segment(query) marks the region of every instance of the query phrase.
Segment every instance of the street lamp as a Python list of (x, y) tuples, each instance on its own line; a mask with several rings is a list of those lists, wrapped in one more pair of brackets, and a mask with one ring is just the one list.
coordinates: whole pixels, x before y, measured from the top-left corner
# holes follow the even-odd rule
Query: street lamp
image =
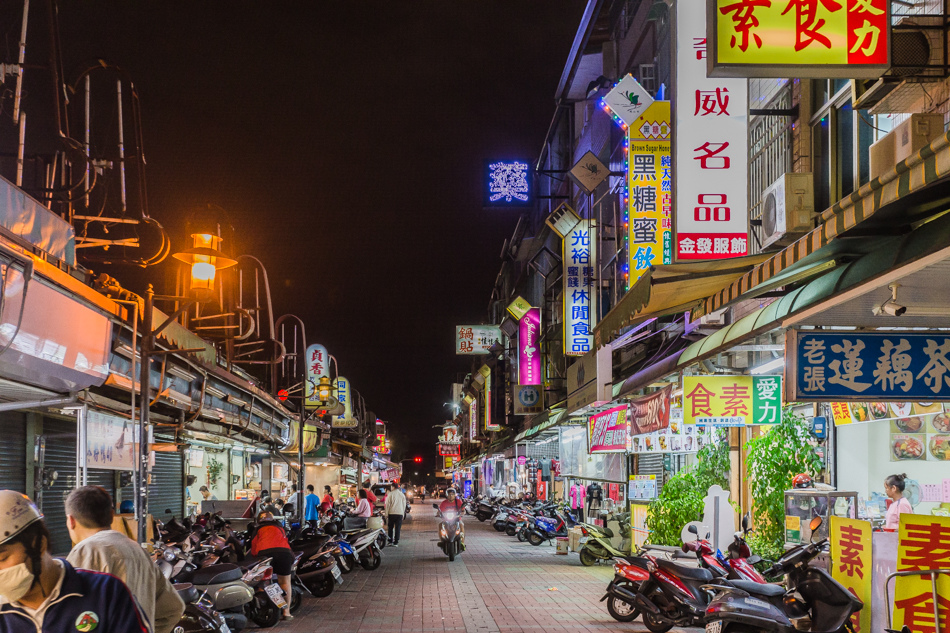
[(315, 388), (317, 399), (321, 404), (329, 403), (331, 397), (336, 388), (331, 382), (330, 377), (325, 375), (320, 377), (319, 383)]
[(195, 233), (191, 235), (193, 242), (192, 248), (173, 254), (174, 258), (190, 266), (190, 290), (198, 295), (209, 296), (213, 291), (217, 271), (231, 267), (237, 264), (237, 260), (224, 256), (220, 249), (222, 237), (208, 233)]

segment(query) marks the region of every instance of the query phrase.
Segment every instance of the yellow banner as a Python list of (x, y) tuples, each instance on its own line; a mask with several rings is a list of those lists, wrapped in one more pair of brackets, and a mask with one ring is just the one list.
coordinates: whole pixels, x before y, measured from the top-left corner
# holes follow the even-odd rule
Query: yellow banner
[(872, 531), (870, 522), (834, 516), (830, 517), (830, 537), (832, 565), (832, 576), (853, 594), (864, 603), (865, 607), (851, 618), (856, 633), (866, 633), (870, 632), (872, 585)]
[(684, 384), (684, 424), (688, 425), (693, 424), (725, 426), (744, 426), (747, 419), (752, 417), (753, 409), (753, 376), (688, 376), (683, 378)]
[[(944, 517), (904, 513), (900, 515), (897, 571), (917, 571), (941, 569), (950, 569), (950, 517)], [(935, 630), (933, 595), (930, 575), (896, 577), (894, 604), (893, 627), (898, 630), (907, 625), (915, 633), (928, 633)], [(950, 576), (938, 575), (937, 588), (940, 616), (940, 631), (950, 631)]]
[(831, 406), (833, 421), (835, 426), (839, 426), (851, 424), (853, 420), (847, 403), (832, 402)]
[(628, 201), (626, 223), (628, 235), (629, 267), (628, 287), (633, 285), (651, 265), (672, 264), (672, 241), (671, 196), (672, 186), (670, 101), (658, 101), (651, 104), (629, 128), (628, 169)]

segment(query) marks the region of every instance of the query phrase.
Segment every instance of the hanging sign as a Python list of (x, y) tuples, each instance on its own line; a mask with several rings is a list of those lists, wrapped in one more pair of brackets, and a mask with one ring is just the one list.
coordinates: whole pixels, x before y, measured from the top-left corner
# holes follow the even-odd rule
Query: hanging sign
[(585, 192), (589, 194), (593, 193), (596, 188), (608, 178), (610, 171), (597, 157), (592, 151), (588, 150), (574, 166), (569, 172), (575, 181)]
[(890, 21), (888, 0), (794, 0), (790, 1), (756, 0), (708, 0), (710, 55), (708, 68), (710, 76), (749, 77), (842, 78), (879, 78), (889, 66)]
[(489, 370), (483, 374), (485, 379), (484, 392), (483, 414), (484, 416), (484, 426), (486, 431), (497, 431), (501, 429), (501, 425), (492, 423), (491, 404), (491, 400), (492, 396), (491, 391), (491, 373), (490, 368), (484, 367)]
[(136, 442), (138, 426), (129, 419), (89, 409), (87, 413), (86, 459), (87, 467), (112, 470), (136, 470)]
[(756, 424), (775, 424), (781, 420), (781, 376), (687, 376), (683, 378), (684, 420), (685, 425), (741, 426)]
[(514, 415), (534, 415), (544, 412), (543, 395), (542, 387), (538, 385), (517, 385), (514, 402)]
[(630, 419), (631, 433), (637, 435), (653, 433), (670, 427), (670, 400), (673, 386), (669, 385), (650, 395), (631, 401), (631, 412)]
[(530, 164), (526, 161), (514, 160), (485, 161), (485, 190), (483, 206), (487, 208), (494, 207), (522, 207), (529, 206), (533, 203), (532, 194), (532, 172)]
[(460, 443), (439, 443), (439, 456), (460, 456)]
[(529, 302), (520, 296), (517, 296), (507, 308), (508, 311), (516, 321), (520, 321), (523, 317), (532, 307)]
[(653, 98), (631, 74), (627, 74), (604, 97), (601, 102), (602, 107), (625, 129), (629, 128), (654, 101)]
[(468, 355), (489, 354), (492, 346), (501, 342), (501, 331), (499, 326), (479, 325), (470, 325), (468, 326), (456, 326), (455, 346), (457, 355)]
[(630, 430), (627, 414), (627, 405), (622, 405), (590, 417), (588, 423), (589, 453), (625, 452), (627, 448), (627, 442)]
[(390, 454), (392, 450), (388, 444), (387, 436), (381, 433), (377, 433), (376, 437), (379, 442), (378, 446), (374, 448), (376, 453), (381, 455)]
[(593, 349), (593, 331), (597, 316), (597, 293), (595, 272), (596, 260), (596, 222), (592, 220), (582, 220), (563, 238), (563, 259), (565, 270), (563, 277), (564, 335), (564, 355), (569, 356), (582, 356)]
[[(900, 517), (898, 540), (897, 572), (950, 569), (950, 517), (903, 513)], [(919, 576), (897, 576), (895, 583), (893, 627), (897, 631), (906, 626), (913, 631), (935, 631), (934, 604), (934, 591), (929, 574)], [(938, 573), (936, 591), (939, 608), (941, 631), (945, 631), (950, 619), (950, 576)]]
[(337, 378), (337, 389), (336, 396), (338, 400), (344, 407), (344, 412), (342, 416), (333, 416), (331, 420), (332, 428), (354, 428), (358, 426), (358, 422), (353, 415), (349, 380), (341, 376)]
[(670, 101), (658, 101), (648, 108), (629, 130), (629, 146), (627, 156), (628, 185), (625, 223), (628, 235), (629, 267), (628, 287), (633, 285), (650, 266), (673, 263), (672, 238), (672, 175), (670, 109)]
[(478, 407), (477, 398), (469, 396), (467, 402), (468, 400), (469, 412), (468, 410), (469, 418), (469, 432), (471, 441), (475, 442), (475, 439), (478, 435)]
[(329, 355), (326, 348), (322, 345), (314, 344), (308, 347), (306, 351), (307, 365), (307, 392), (305, 404), (306, 408), (318, 408), (327, 405), (318, 399), (317, 388), (321, 377), (328, 376), (329, 366)]
[(699, 5), (695, 10), (676, 11), (676, 65), (674, 141), (675, 260), (732, 258), (748, 254), (748, 144), (747, 133), (748, 92), (746, 79), (707, 78), (706, 14)]
[(831, 514), (830, 519), (829, 541), (831, 545), (832, 577), (841, 584), (867, 606), (859, 612), (852, 615), (853, 631), (870, 631), (871, 609), (867, 607), (871, 604), (872, 590), (872, 527), (870, 522), (835, 516)]
[(523, 385), (541, 385), (541, 356), (539, 344), (541, 321), (539, 308), (531, 308), (520, 318), (518, 343), (519, 355), (519, 383)]

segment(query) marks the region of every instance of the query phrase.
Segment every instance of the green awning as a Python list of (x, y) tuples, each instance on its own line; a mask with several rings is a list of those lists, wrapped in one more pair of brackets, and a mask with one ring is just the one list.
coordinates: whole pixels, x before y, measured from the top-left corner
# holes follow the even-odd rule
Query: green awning
[(519, 442), (529, 438), (555, 425), (564, 417), (565, 409), (548, 410), (548, 411), (534, 419), (533, 422), (537, 422), (531, 427), (521, 432), (514, 438), (513, 443)]

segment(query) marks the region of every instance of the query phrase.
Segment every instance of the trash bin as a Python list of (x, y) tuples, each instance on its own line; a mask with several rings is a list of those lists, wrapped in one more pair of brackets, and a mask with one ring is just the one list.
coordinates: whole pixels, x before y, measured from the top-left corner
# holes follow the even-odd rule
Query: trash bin
[(569, 539), (566, 537), (556, 537), (556, 555), (567, 555), (569, 551)]

